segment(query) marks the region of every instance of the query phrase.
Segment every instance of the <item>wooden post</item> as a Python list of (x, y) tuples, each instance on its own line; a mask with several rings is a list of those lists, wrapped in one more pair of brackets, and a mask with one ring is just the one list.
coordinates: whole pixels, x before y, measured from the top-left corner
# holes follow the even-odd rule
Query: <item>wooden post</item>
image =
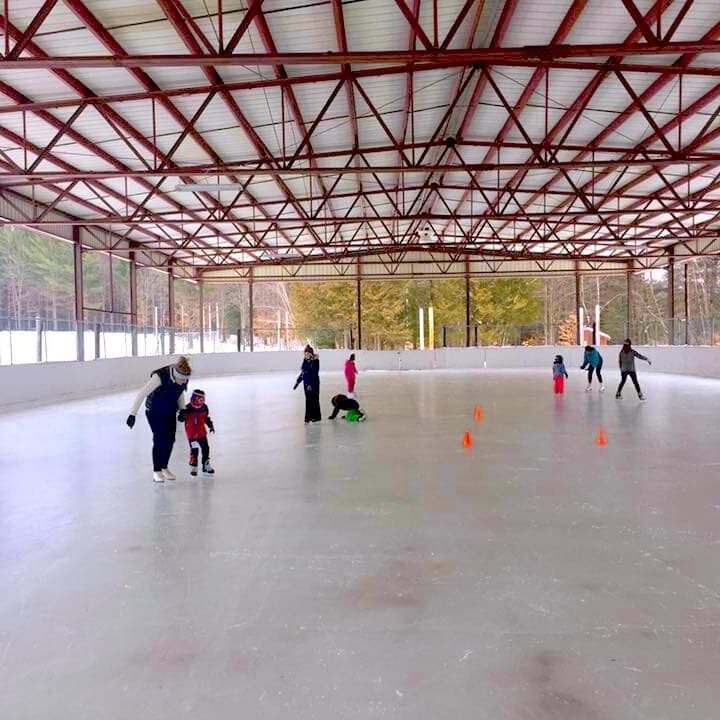
[(362, 309), (361, 286), (361, 263), (360, 258), (358, 258), (356, 270), (356, 314), (357, 336), (357, 350), (362, 349)]
[(137, 269), (136, 254), (134, 250), (129, 251), (129, 273), (130, 307), (130, 326), (131, 340), (131, 356), (138, 356), (138, 340), (137, 333), (138, 329), (137, 294)]
[(169, 337), (169, 354), (175, 354), (175, 296), (174, 273), (172, 264), (169, 264), (168, 271), (168, 315)]
[(626, 337), (632, 337), (631, 327), (632, 325), (632, 272), (628, 270), (626, 277)]
[(82, 247), (80, 239), (80, 226), (73, 226), (72, 232), (74, 255), (74, 309), (76, 329), (76, 357), (78, 361), (84, 361), (84, 298), (82, 253)]
[(688, 271), (689, 263), (686, 262), (683, 267), (684, 279), (684, 305), (685, 327), (685, 345), (690, 345), (690, 328), (689, 305)]
[(667, 271), (667, 306), (668, 328), (668, 345), (675, 345), (675, 267), (674, 248), (670, 247), (669, 252)]
[(40, 316), (36, 316), (35, 320), (36, 340), (36, 361), (41, 364), (43, 357), (42, 349), (43, 343), (43, 322)]
[(199, 305), (199, 321), (200, 325), (199, 329), (200, 341), (200, 353), (204, 353), (205, 339), (205, 327), (204, 304), (204, 285), (202, 280), (199, 280), (199, 291), (198, 295)]
[(471, 322), (470, 303), (471, 289), (469, 269), (469, 261), (467, 257), (465, 259), (465, 324), (466, 328), (465, 335), (465, 343), (466, 347), (470, 347), (470, 326)]
[(582, 280), (577, 261), (576, 260), (575, 281), (575, 303), (577, 323), (577, 343), (579, 346), (583, 346), (584, 336), (584, 322), (581, 310), (581, 300)]
[(251, 268), (249, 278), (249, 317), (248, 321), (249, 325), (249, 346), (250, 352), (254, 352), (254, 285), (252, 272)]

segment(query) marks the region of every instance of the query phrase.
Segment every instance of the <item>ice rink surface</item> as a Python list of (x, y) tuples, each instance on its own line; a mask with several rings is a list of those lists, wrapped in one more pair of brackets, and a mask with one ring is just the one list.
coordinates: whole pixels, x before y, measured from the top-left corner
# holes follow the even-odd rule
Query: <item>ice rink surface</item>
[[(210, 438), (216, 476), (189, 478), (182, 429), (172, 463), (178, 482), (155, 485), (151, 482), (150, 433), (143, 417), (132, 432), (124, 424), (131, 395), (114, 396), (0, 415), (5, 470), (0, 486), (0, 716), (9, 720), (324, 720), (390, 718), (421, 720), (716, 720), (720, 715), (720, 455), (718, 417), (720, 382), (654, 374), (641, 364), (639, 377), (649, 401), (640, 405), (631, 386), (615, 400), (617, 373), (606, 367), (607, 394), (584, 393), (583, 373), (573, 371), (564, 398), (552, 395), (550, 371), (369, 373), (359, 377), (358, 396), (370, 416), (367, 423), (303, 423), (303, 391), (291, 392), (292, 375), (258, 375), (193, 381), (204, 389), (218, 432)], [(322, 404), (326, 418), (331, 394), (343, 388), (340, 374), (322, 375)], [(593, 444), (601, 423), (607, 428), (608, 446)], [(466, 428), (474, 435), (471, 450), (460, 447)], [(484, 422), (473, 422), (474, 405), (484, 408)]]

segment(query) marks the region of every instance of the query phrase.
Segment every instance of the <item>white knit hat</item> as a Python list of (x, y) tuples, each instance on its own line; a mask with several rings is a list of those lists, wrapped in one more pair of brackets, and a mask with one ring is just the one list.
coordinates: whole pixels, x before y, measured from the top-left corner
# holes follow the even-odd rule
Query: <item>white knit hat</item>
[(171, 374), (173, 381), (180, 383), (188, 383), (190, 376), (190, 374), (185, 374), (181, 372), (176, 366), (171, 366)]

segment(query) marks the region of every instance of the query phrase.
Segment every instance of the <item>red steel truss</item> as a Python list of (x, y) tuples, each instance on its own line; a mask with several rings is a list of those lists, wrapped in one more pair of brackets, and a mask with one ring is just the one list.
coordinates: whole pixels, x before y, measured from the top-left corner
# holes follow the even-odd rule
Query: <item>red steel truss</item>
[[(391, 274), (458, 274), (458, 263), (516, 261), (516, 272), (547, 272), (556, 263), (593, 263), (592, 269), (635, 269), (720, 252), (720, 7), (715, 0), (656, 0), (642, 9), (632, 0), (572, 0), (564, 6), (508, 0), (386, 0), (376, 19), (359, 2), (291, 3), (287, 8), (246, 0), (241, 10), (210, 0), (201, 16), (180, 0), (127, 1), (143, 22), (123, 23), (93, 10), (88, 0), (44, 0), (29, 13), (23, 0), (3, 0), (0, 97), (0, 224), (23, 224), (52, 232), (59, 226), (87, 228), (95, 240), (86, 249), (122, 253), (144, 250), (153, 263), (198, 278), (246, 277), (254, 268), (288, 266), (288, 277), (321, 277), (318, 267), (332, 266), (343, 276), (352, 263), (378, 262)], [(68, 55), (68, 38), (78, 44)]]

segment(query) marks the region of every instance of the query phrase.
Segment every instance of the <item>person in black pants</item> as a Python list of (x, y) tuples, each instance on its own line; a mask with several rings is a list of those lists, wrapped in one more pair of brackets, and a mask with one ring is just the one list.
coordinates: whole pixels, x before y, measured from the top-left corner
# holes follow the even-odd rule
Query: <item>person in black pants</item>
[(359, 422), (365, 420), (365, 414), (361, 409), (357, 401), (342, 394), (338, 394), (331, 399), (331, 403), (333, 406), (333, 411), (329, 418), (330, 420), (334, 420), (340, 411), (356, 411)]
[(187, 358), (181, 357), (176, 364), (163, 367), (152, 372), (149, 381), (138, 394), (126, 422), (129, 428), (134, 428), (137, 412), (144, 398), (147, 419), (153, 434), (152, 456), (153, 460), (153, 480), (158, 483), (177, 478), (168, 468), (169, 462), (175, 440), (177, 411), (184, 407), (184, 391), (191, 374), (191, 369)]
[(636, 358), (646, 361), (649, 365), (653, 365), (650, 360), (636, 351), (632, 348), (630, 339), (626, 339), (619, 354), (619, 362), (621, 373), (621, 381), (617, 389), (616, 398), (620, 400), (622, 391), (628, 377), (630, 377), (634, 385), (640, 400), (645, 401), (645, 397), (642, 392), (637, 377), (635, 363)]
[(310, 345), (307, 345), (304, 350), (304, 358), (299, 375), (293, 388), (296, 389), (301, 382), (304, 388), (305, 396), (305, 423), (318, 422), (321, 420), (321, 413), (319, 397), (320, 386), (319, 371), (319, 359)]
[(601, 393), (605, 390), (603, 382), (602, 374), (603, 359), (598, 350), (590, 345), (586, 345), (585, 349), (583, 363), (580, 370), (588, 369), (588, 384), (585, 392), (590, 392), (592, 388), (592, 383), (593, 371), (596, 375), (601, 387), (599, 389)]

